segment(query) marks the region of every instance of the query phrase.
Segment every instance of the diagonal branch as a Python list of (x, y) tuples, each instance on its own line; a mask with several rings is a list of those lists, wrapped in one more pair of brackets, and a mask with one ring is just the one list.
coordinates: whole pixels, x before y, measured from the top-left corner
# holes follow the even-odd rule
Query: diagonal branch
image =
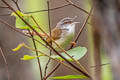
[(66, 1), (73, 6), (79, 9), (87, 14), (88, 14), (90, 13), (85, 10), (76, 5), (71, 1), (69, 0), (64, 0)]
[[(77, 35), (74, 41), (75, 42), (77, 42), (81, 34), (87, 23), (92, 12), (93, 8), (91, 8), (90, 12), (84, 22)], [(70, 45), (72, 46), (68, 49), (72, 49), (73, 47), (73, 45)]]
[(51, 72), (49, 72), (47, 76), (44, 77), (44, 79), (46, 79), (50, 76), (58, 69), (61, 64), (62, 63), (58, 63)]
[(8, 68), (8, 64), (5, 56), (3, 52), (2, 48), (0, 48), (0, 52), (4, 60), (6, 67), (7, 72), (8, 80), (10, 80), (9, 69)]

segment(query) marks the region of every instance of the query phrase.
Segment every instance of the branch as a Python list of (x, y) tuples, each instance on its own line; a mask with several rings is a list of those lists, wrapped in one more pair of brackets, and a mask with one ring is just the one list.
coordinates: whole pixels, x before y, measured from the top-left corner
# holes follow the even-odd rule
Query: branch
[(21, 11), (19, 5), (18, 4), (18, 0), (14, 1), (16, 0), (12, 0), (16, 6), (19, 11)]
[(90, 66), (90, 68), (94, 68), (98, 66), (102, 66), (101, 67), (106, 65), (110, 65), (112, 63), (106, 63), (104, 64), (92, 66)]
[(9, 7), (1, 6), (0, 7), (1, 8), (7, 8)]
[[(72, 4), (66, 4), (64, 5), (53, 8), (49, 9), (51, 11), (56, 10), (61, 8), (66, 7)], [(49, 10), (39, 10), (37, 11), (25, 12), (23, 13), (27, 14), (31, 13), (35, 13), (47, 11)], [(12, 15), (10, 13), (8, 14), (0, 14), (0, 16), (7, 16)]]
[[(53, 8), (49, 9), (51, 11), (55, 10), (69, 6), (71, 4), (64, 4), (64, 5)], [(41, 10), (28, 12), (25, 12), (26, 14), (31, 13), (36, 13), (41, 12), (48, 11), (48, 9), (46, 10)]]
[[(92, 12), (93, 8), (91, 8), (90, 12), (84, 22), (77, 35), (74, 41), (76, 44), (80, 36), (86, 25)], [(72, 46), (68, 49), (72, 49), (73, 47), (73, 45), (70, 45)]]
[(0, 16), (10, 16), (12, 14), (9, 13), (7, 14), (0, 14)]
[[(43, 80), (42, 71), (42, 70), (39, 57), (37, 57), (38, 67), (39, 65), (40, 74), (41, 80)], [(29, 33), (31, 36), (33, 43), (35, 49), (37, 50), (36, 44), (34, 38), (34, 37), (31, 33), (29, 29), (28, 28)], [(38, 56), (38, 52), (36, 50), (35, 53), (36, 51), (36, 56)]]
[(90, 13), (85, 10), (76, 5), (71, 1), (69, 0), (64, 0), (66, 1), (73, 6), (79, 9), (87, 14), (88, 14)]
[[(48, 10), (48, 20), (49, 26), (50, 38), (51, 36), (51, 30), (50, 17), (50, 10), (49, 6), (50, 8), (49, 1), (50, 0), (47, 0)], [(46, 76), (47, 70), (49, 64), (51, 59), (49, 58), (47, 63), (46, 64), (45, 69), (44, 76)], [(51, 57), (51, 52), (52, 52), (50, 49), (50, 55)], [(52, 45), (52, 41), (50, 44)]]
[(61, 64), (62, 63), (58, 63), (51, 72), (47, 73), (49, 74), (43, 78), (46, 79), (51, 75), (58, 69)]
[(8, 64), (5, 56), (2, 50), (2, 48), (0, 48), (0, 51), (5, 63), (7, 72), (8, 80), (10, 80), (9, 69), (8, 68)]

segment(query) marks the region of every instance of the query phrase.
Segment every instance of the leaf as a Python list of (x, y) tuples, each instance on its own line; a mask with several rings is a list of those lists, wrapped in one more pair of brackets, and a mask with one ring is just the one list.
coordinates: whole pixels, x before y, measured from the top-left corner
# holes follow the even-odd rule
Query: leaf
[(16, 16), (17, 17), (17, 15), (15, 14), (18, 13), (16, 14), (20, 14), (18, 15), (22, 17), (24, 16), (27, 15), (23, 13), (18, 10), (18, 12), (17, 10), (16, 13), (15, 12), (12, 13), (11, 16)]
[(38, 56), (36, 56), (24, 55), (23, 58), (19, 58), (22, 60), (29, 60), (34, 59), (38, 57), (43, 56), (42, 54)]
[(60, 76), (52, 77), (52, 79), (86, 79), (87, 77), (83, 75), (67, 75), (65, 76)]
[[(72, 49), (66, 52), (76, 60), (78, 60), (82, 58), (86, 53), (87, 52), (87, 48), (83, 47), (77, 47)], [(72, 61), (73, 61), (71, 58), (64, 53), (61, 53), (61, 55), (63, 55), (67, 60)], [(57, 55), (53, 55), (52, 57), (57, 59), (64, 60), (62, 58)]]
[[(25, 26), (21, 27), (19, 26), (16, 28), (23, 29), (30, 29), (30, 27), (29, 26)], [(37, 28), (37, 26), (32, 26), (33, 28)]]
[[(78, 47), (74, 48), (66, 52), (71, 56), (73, 56), (74, 59), (77, 60), (81, 59), (86, 53), (87, 51), (88, 50), (84, 47)], [(72, 61), (74, 61), (64, 53), (61, 53), (61, 55), (63, 55), (67, 60)], [(65, 60), (63, 59), (57, 55), (54, 55), (50, 57), (61, 60)], [(38, 57), (44, 56), (46, 56), (41, 54), (40, 56), (36, 56), (35, 58), (35, 56), (31, 56), (33, 60), (34, 59)], [(22, 57), (22, 60), (26, 60), (26, 56), (25, 55), (23, 59)], [(30, 60), (29, 58), (28, 60)], [(30, 56), (29, 55), (29, 57), (30, 57)]]
[[(16, 28), (23, 29), (30, 29), (32, 28), (28, 28), (30, 27), (22, 21), (24, 20), (22, 20), (17, 16), (15, 12), (14, 11), (11, 15), (11, 16), (15, 16), (16, 18)], [(37, 28), (37, 26), (35, 26), (35, 24), (32, 19), (30, 14), (25, 14), (19, 11), (16, 11), (20, 17), (21, 16), (26, 22), (27, 20), (27, 24), (28, 22), (33, 28)]]
[(20, 44), (15, 48), (11, 50), (13, 51), (18, 51), (20, 49), (24, 46), (24, 43), (20, 43), (22, 44)]

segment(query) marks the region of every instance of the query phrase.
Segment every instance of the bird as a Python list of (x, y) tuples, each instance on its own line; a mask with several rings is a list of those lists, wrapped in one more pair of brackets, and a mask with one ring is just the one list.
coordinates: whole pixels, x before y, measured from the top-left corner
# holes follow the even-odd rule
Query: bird
[[(81, 23), (79, 22), (75, 22), (74, 20), (78, 17), (76, 16), (72, 18), (68, 17), (66, 17), (62, 19), (57, 23), (56, 27), (51, 30), (51, 35), (52, 36), (48, 37), (44, 34), (40, 33), (40, 35), (45, 37), (45, 39), (48, 43), (52, 43), (53, 48), (57, 49), (55, 50), (60, 50), (55, 43), (52, 42), (52, 39), (63, 48), (66, 48), (67, 45), (71, 43), (71, 44), (75, 44), (76, 43), (72, 42), (73, 37), (74, 39), (75, 33), (75, 26), (77, 23)], [(34, 35), (36, 35), (36, 33), (34, 32), (30, 32)], [(24, 33), (27, 33), (28, 35), (29, 32), (24, 31)], [(50, 35), (50, 32), (47, 34)]]
[[(74, 20), (78, 17), (76, 16), (72, 18), (67, 17), (62, 19), (62, 20), (59, 21), (54, 29), (52, 29), (51, 33), (51, 37), (47, 38), (46, 39), (47, 42), (50, 43), (52, 42), (51, 38), (58, 44), (63, 48), (67, 48), (65, 47), (72, 42), (72, 43), (75, 43), (73, 42), (72, 41), (73, 37), (74, 39), (75, 33), (75, 24), (79, 23), (81, 22), (74, 22)], [(56, 45), (55, 43), (52, 43), (52, 45), (56, 50), (60, 50)]]

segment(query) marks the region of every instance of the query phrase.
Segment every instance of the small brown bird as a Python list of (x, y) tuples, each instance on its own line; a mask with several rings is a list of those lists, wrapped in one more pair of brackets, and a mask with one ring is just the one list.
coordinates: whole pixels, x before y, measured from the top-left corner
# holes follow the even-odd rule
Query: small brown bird
[[(72, 21), (78, 16), (74, 16), (76, 17), (70, 18), (68, 17), (64, 18), (58, 22), (55, 28), (51, 31), (51, 38), (48, 38), (46, 38), (46, 40), (49, 44), (52, 40), (50, 39), (52, 38), (53, 40), (56, 40), (54, 41), (60, 45), (60, 46), (64, 48), (71, 42), (74, 37), (75, 33), (75, 24), (80, 22), (76, 22)], [(53, 42), (52, 45), (55, 49), (59, 50), (59, 49)], [(32, 34), (36, 35), (35, 34), (34, 31)], [(40, 35), (44, 36), (46, 35), (42, 34)]]
[[(58, 22), (56, 26), (51, 32), (51, 37), (54, 41), (55, 39), (55, 42), (59, 44), (60, 46), (64, 48), (71, 42), (74, 37), (75, 33), (75, 24), (80, 22), (73, 22), (73, 20), (78, 16), (76, 16), (72, 18), (66, 17), (68, 18), (64, 18)], [(52, 45), (55, 49), (59, 49), (53, 42)], [(52, 39), (48, 38), (45, 40), (49, 43), (52, 41), (50, 40)]]

